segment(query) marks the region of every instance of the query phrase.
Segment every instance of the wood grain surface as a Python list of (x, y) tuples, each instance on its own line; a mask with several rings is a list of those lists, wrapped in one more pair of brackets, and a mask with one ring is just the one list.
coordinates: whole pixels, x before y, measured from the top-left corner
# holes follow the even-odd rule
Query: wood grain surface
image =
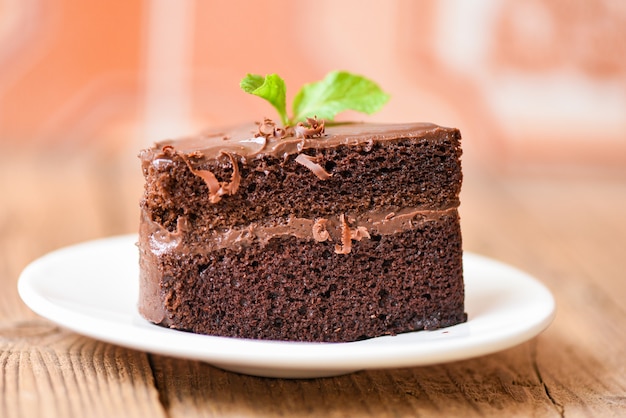
[(16, 152), (0, 155), (0, 417), (165, 417), (284, 416), (327, 417), (476, 416), (597, 417), (626, 416), (626, 173), (603, 175), (573, 171), (540, 176), (495, 174), (475, 168), (466, 169), (461, 212), (465, 249), (507, 262), (539, 278), (555, 295), (558, 313), (552, 325), (537, 338), (508, 350), (475, 359), (425, 367), (367, 371), (331, 378), (304, 380), (265, 379), (226, 372), (200, 362), (148, 354), (93, 340), (63, 329), (31, 312), (21, 301), (15, 288), (20, 271), (31, 261), (53, 249), (87, 240), (136, 231), (138, 216), (137, 205), (142, 186), (138, 162), (133, 156), (123, 159), (102, 155), (45, 154)]

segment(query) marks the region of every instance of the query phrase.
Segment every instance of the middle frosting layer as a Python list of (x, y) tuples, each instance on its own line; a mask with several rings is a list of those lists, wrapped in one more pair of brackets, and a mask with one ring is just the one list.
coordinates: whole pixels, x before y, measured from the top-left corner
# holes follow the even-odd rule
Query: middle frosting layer
[(187, 251), (195, 253), (207, 253), (226, 248), (236, 249), (254, 244), (266, 245), (273, 238), (292, 236), (302, 239), (335, 243), (335, 252), (346, 254), (350, 252), (351, 242), (355, 240), (370, 239), (374, 235), (388, 235), (416, 228), (425, 223), (437, 220), (446, 215), (457, 216), (457, 209), (453, 207), (441, 210), (432, 210), (420, 208), (409, 208), (396, 212), (370, 212), (356, 216), (344, 215), (321, 217), (312, 219), (296, 217), (284, 218), (265, 223), (253, 222), (244, 227), (220, 228), (210, 231), (202, 242), (187, 242), (182, 238), (191, 226), (184, 216), (178, 219), (176, 231), (170, 231), (150, 219), (144, 211), (141, 228), (145, 228), (141, 235), (149, 240), (149, 246), (152, 252), (159, 255), (171, 252)]

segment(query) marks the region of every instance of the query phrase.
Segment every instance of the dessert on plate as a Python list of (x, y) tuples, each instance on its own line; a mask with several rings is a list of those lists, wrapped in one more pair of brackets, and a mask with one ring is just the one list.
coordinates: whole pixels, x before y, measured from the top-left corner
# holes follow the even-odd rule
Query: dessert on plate
[[(266, 119), (258, 123), (158, 143), (140, 153), (145, 181), (139, 237), (140, 263), (140, 312), (146, 319), (163, 326), (208, 335), (271, 340), (344, 342), (419, 330), (435, 329), (465, 322), (461, 235), (458, 211), (462, 174), (459, 130), (425, 123), (386, 124), (329, 122), (341, 106), (328, 111), (307, 99), (307, 93), (316, 98), (338, 96), (351, 100), (351, 93), (366, 91), (370, 107), (349, 108), (370, 113), (388, 99), (369, 79), (337, 71), (319, 83), (308, 85), (294, 101), (294, 114), (307, 107), (316, 113), (288, 119), (283, 111), (284, 101), (272, 99), (281, 117), (281, 123)], [(281, 79), (249, 75), (242, 83), (244, 90), (263, 97), (272, 83), (280, 85)], [(340, 93), (332, 92), (334, 82), (347, 84)]]

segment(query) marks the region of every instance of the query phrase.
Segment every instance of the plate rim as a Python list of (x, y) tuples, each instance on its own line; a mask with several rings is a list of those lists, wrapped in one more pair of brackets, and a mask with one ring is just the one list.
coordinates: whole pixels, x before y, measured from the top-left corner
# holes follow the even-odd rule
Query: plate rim
[[(28, 264), (18, 278), (18, 293), (26, 305), (37, 314), (63, 327), (82, 335), (137, 350), (176, 357), (203, 361), (225, 369), (262, 376), (277, 377), (315, 377), (340, 374), (357, 370), (420, 366), (467, 359), (500, 351), (514, 346), (533, 338), (548, 327), (556, 315), (556, 305), (554, 297), (548, 288), (540, 281), (522, 270), (497, 260), (465, 250), (462, 262), (479, 263), (505, 272), (525, 281), (538, 292), (543, 299), (543, 312), (526, 326), (508, 334), (500, 333), (499, 337), (482, 339), (475, 336), (460, 349), (445, 338), (385, 345), (386, 356), (376, 355), (376, 342), (400, 337), (399, 342), (408, 334), (378, 337), (368, 340), (344, 343), (319, 343), (255, 340), (203, 335), (164, 328), (150, 323), (142, 318), (136, 310), (130, 323), (122, 324), (125, 331), (135, 331), (133, 339), (119, 334), (120, 323), (112, 319), (97, 318), (83, 312), (74, 312), (46, 297), (37, 286), (38, 274), (45, 274), (46, 267), (65, 258), (71, 258), (77, 251), (98, 252), (104, 247), (122, 252), (122, 247), (136, 248), (137, 234), (127, 234), (87, 241), (64, 247), (45, 254)], [(435, 333), (444, 334), (471, 331), (472, 320), (471, 316), (466, 323), (433, 331), (417, 331), (416, 333)], [(160, 346), (155, 345), (155, 340), (168, 335), (175, 337)], [(255, 354), (246, 356), (239, 353), (243, 348)], [(89, 327), (83, 322), (92, 322), (93, 326)]]

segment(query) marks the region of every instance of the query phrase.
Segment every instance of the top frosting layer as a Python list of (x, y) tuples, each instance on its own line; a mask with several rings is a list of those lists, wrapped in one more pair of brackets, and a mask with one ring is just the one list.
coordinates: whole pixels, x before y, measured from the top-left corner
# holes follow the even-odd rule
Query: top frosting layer
[(264, 155), (283, 157), (287, 155), (297, 154), (306, 149), (315, 149), (330, 148), (342, 145), (372, 144), (376, 142), (392, 141), (404, 138), (420, 138), (441, 129), (449, 129), (428, 123), (386, 124), (356, 123), (344, 123), (325, 127), (325, 133), (318, 137), (308, 138), (298, 138), (294, 136), (287, 136), (283, 138), (257, 136), (259, 131), (258, 126), (252, 124), (240, 126), (230, 129), (204, 133), (199, 135), (167, 140), (156, 143), (152, 149), (144, 151), (141, 155), (141, 159), (148, 160), (158, 158), (164, 148), (169, 146), (175, 148), (177, 152), (188, 154), (197, 153), (208, 159), (216, 158), (225, 153), (237, 155), (249, 159)]

